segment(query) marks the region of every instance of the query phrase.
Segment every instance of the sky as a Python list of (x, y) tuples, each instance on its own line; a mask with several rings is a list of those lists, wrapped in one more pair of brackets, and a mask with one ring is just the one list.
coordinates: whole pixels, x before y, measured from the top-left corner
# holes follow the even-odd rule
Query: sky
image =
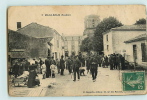
[[(8, 29), (15, 30), (17, 30), (17, 26), (16, 24), (17, 22), (21, 22), (22, 26), (23, 27), (33, 22), (46, 26), (48, 26), (54, 29), (60, 34), (62, 34), (66, 36), (83, 35), (84, 29), (84, 20), (85, 16), (93, 14), (99, 16), (101, 21), (105, 18), (107, 18), (110, 16), (116, 17), (122, 24), (127, 25), (131, 25), (135, 23), (136, 21), (137, 20), (141, 18), (146, 18), (146, 7), (142, 5), (110, 5), (101, 6), (19, 6), (9, 7), (8, 12)], [(54, 14), (60, 14), (60, 16), (52, 16), (50, 16)], [(63, 14), (67, 14), (70, 16), (61, 16)], [(45, 16), (46, 13), (49, 16)]]

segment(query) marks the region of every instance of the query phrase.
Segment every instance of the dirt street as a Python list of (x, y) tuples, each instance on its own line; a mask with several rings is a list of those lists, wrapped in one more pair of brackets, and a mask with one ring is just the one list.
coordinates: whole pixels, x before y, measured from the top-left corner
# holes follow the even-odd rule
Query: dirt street
[[(79, 81), (74, 82), (73, 80), (73, 76), (69, 75), (67, 70), (65, 70), (65, 76), (61, 76), (57, 74), (55, 79), (52, 79), (54, 84), (52, 88), (48, 88), (46, 94), (46, 96), (73, 96), (92, 95), (97, 95), (102, 93), (97, 93), (105, 90), (110, 91), (120, 91), (122, 90), (121, 85), (121, 81), (117, 81), (120, 79), (119, 76), (119, 71), (117, 70), (110, 70), (109, 68), (105, 68), (99, 67), (98, 70), (98, 76), (96, 82), (93, 82), (92, 77), (92, 76), (85, 71), (86, 76), (81, 76)], [(115, 85), (114, 83), (115, 81)]]
[[(87, 71), (85, 71), (85, 76), (80, 76), (80, 80), (74, 82), (73, 79), (73, 75), (69, 74), (67, 69), (64, 72), (65, 76), (61, 76), (61, 75), (56, 73), (56, 77), (54, 78), (50, 78), (42, 79), (42, 74), (39, 74), (39, 78), (41, 83), (39, 87), (37, 86), (34, 88), (29, 88), (26, 86), (14, 87), (11, 83), (10, 88), (10, 92), (11, 96), (20, 96), (24, 97), (29, 96), (51, 96), (49, 97), (56, 96), (83, 96), (98, 95), (102, 95), (102, 93), (105, 93), (105, 95), (114, 95), (115, 92), (115, 95), (122, 93), (123, 88), (121, 75), (122, 71), (116, 70), (110, 70), (109, 68), (105, 68), (99, 67), (98, 70), (98, 74), (96, 82), (93, 82), (92, 77), (90, 73), (87, 74)], [(146, 87), (147, 85), (147, 77), (146, 79)], [(133, 93), (135, 91), (133, 91), (129, 93)]]

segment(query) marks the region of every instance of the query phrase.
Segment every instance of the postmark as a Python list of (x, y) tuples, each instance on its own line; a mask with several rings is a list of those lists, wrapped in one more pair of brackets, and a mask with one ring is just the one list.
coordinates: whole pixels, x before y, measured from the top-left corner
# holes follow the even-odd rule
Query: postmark
[(122, 77), (123, 87), (123, 91), (127, 91), (140, 90), (145, 90), (145, 72), (127, 72), (129, 73), (124, 72), (123, 74), (122, 72)]

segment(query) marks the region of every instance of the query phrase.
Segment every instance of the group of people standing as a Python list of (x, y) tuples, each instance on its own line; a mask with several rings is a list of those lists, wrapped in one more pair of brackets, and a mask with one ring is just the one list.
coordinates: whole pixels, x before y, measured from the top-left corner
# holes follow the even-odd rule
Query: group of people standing
[(46, 60), (45, 58), (45, 63), (46, 71), (44, 73), (46, 74), (46, 78), (53, 77), (51, 78), (55, 78), (55, 69), (57, 69), (59, 75), (59, 72), (61, 75), (65, 75), (62, 73), (64, 73), (65, 65), (64, 66), (65, 61), (63, 60), (63, 56), (61, 56), (60, 62), (58, 59), (54, 60), (54, 58), (49, 56), (48, 56)]
[(117, 54), (113, 53), (115, 54), (111, 54), (107, 56), (101, 55), (92, 55), (88, 57), (87, 56), (86, 62), (87, 72), (91, 71), (89, 72), (91, 72), (93, 81), (96, 81), (98, 67), (108, 68), (108, 66), (110, 66), (110, 70), (116, 70), (114, 69), (121, 70), (125, 70), (126, 68), (125, 63), (125, 59), (121, 54)]
[(29, 88), (34, 87), (36, 85), (40, 86), (40, 81), (35, 78), (39, 76), (37, 75), (38, 67), (38, 62), (34, 59), (30, 62), (26, 59), (15, 59), (14, 61), (13, 59), (12, 66), (10, 69), (11, 69), (11, 72), (14, 76), (16, 78), (20, 77), (21, 78), (26, 77), (24, 73), (27, 72), (29, 72), (28, 78), (27, 85)]
[(125, 70), (126, 69), (125, 62), (125, 58), (120, 54), (111, 54), (109, 58), (109, 59), (110, 70), (118, 69), (119, 70)]
[(86, 58), (81, 57), (80, 55), (68, 57), (67, 59), (64, 59), (64, 56), (61, 56), (61, 59), (54, 59), (54, 57), (49, 56), (43, 61), (40, 57), (38, 62), (34, 58), (33, 60), (29, 62), (29, 61), (25, 59), (21, 60), (16, 59), (14, 64), (13, 62), (12, 73), (13, 73), (15, 78), (23, 74), (23, 71), (27, 71), (29, 72), (28, 81), (28, 87), (32, 87), (36, 85), (40, 86), (40, 81), (35, 78), (38, 77), (38, 73), (42, 74), (42, 79), (49, 78), (55, 78), (55, 71), (62, 76), (64, 76), (64, 71), (65, 69), (68, 70), (69, 74), (73, 75), (73, 81), (75, 81), (78, 79), (79, 82), (80, 78), (82, 72), (83, 74), (85, 70), (81, 70), (82, 68), (80, 67), (84, 66), (82, 67), (86, 66), (87, 72), (87, 73), (91, 72), (89, 73), (93, 76), (92, 77), (93, 82), (95, 82), (97, 77), (98, 71), (98, 67), (108, 68), (108, 66), (110, 66), (110, 70), (118, 69), (119, 70), (124, 70), (125, 68), (125, 61), (124, 57), (120, 54), (112, 54), (107, 56), (97, 55), (91, 55)]
[(81, 63), (79, 59), (78, 60), (78, 56), (75, 56), (71, 58), (72, 57), (68, 57), (68, 59), (64, 60), (64, 56), (61, 56), (61, 58), (59, 61), (58, 59), (54, 60), (52, 56), (52, 59), (51, 57), (47, 57), (46, 61), (45, 59), (46, 71), (46, 78), (48, 78), (52, 76), (51, 74), (52, 70), (51, 72), (52, 67), (51, 69), (51, 64), (54, 64), (57, 68), (58, 75), (59, 74), (62, 76), (64, 76), (64, 71), (66, 68), (69, 72), (69, 74), (74, 73), (74, 80), (72, 81), (76, 81), (76, 73), (78, 77), (78, 80), (80, 80), (80, 76), (79, 69), (81, 65)]
[[(102, 55), (98, 55), (96, 56), (97, 62), (99, 67), (108, 68), (108, 66), (110, 66), (110, 70), (119, 69), (117, 70), (122, 70), (126, 69), (125, 66), (125, 59), (121, 54), (117, 54), (113, 53), (115, 54), (111, 54), (107, 56)], [(87, 66), (88, 71), (90, 69), (89, 65), (90, 63), (89, 62), (91, 58), (90, 55), (86, 60), (87, 64), (86, 62)]]

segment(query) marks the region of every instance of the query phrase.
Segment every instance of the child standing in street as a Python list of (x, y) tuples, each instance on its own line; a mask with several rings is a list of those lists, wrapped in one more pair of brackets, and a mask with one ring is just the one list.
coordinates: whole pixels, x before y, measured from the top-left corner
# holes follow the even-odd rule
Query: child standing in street
[(55, 78), (55, 74), (56, 64), (55, 66), (53, 62), (50, 67), (51, 71), (52, 78)]
[(44, 62), (42, 62), (42, 66), (41, 66), (43, 78), (41, 79), (45, 79), (46, 77), (46, 66)]

